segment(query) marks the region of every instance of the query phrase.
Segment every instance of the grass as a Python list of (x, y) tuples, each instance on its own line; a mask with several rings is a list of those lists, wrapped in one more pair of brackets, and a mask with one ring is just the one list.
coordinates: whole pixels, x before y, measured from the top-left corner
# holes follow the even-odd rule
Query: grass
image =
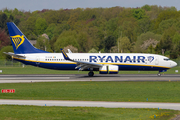
[(10, 83), (0, 84), (0, 90), (3, 89), (14, 89), (17, 91), (14, 93), (0, 93), (0, 99), (13, 99), (46, 100), (72, 100), (93, 101), (118, 101), (123, 102), (121, 101), (129, 102), (127, 101), (134, 102), (147, 102), (147, 98), (148, 98), (148, 102), (170, 102), (179, 103), (180, 101), (180, 82), (94, 82), (90, 81), (92, 82), (63, 82), (41, 83)]
[(2, 71), (1, 75), (2, 74), (83, 74), (88, 72), (82, 71), (84, 72), (80, 71), (82, 72), (75, 71), (59, 70), (54, 70), (41, 68), (32, 66), (27, 66), (23, 67), (2, 67), (0, 68)]
[(154, 115), (156, 115), (156, 119), (159, 120), (167, 120), (171, 118), (176, 114), (178, 114), (178, 111), (169, 110), (147, 109), (135, 109), (115, 108), (101, 108), (91, 107), (93, 108), (87, 107), (55, 107), (43, 106), (45, 107), (39, 106), (24, 106), (6, 105), (0, 105), (0, 114), (1, 118), (0, 119), (7, 120), (12, 120), (10, 119), (17, 120), (25, 120), (38, 119), (45, 120), (43, 119), (60, 120), (85, 120), (89, 119), (96, 120), (106, 120), (104, 119), (111, 120), (138, 120), (142, 119), (143, 120), (147, 120), (154, 119)]
[[(89, 72), (87, 71), (80, 71), (76, 70), (74, 71), (58, 70), (53, 70), (47, 69), (31, 66), (25, 66), (24, 68), (22, 67), (0, 67), (0, 70), (2, 70), (2, 73), (0, 73), (1, 74), (86, 74)], [(159, 72), (157, 71), (119, 71), (119, 74), (156, 74)], [(180, 67), (178, 66), (176, 67), (175, 67), (171, 69), (170, 69), (166, 72), (164, 74), (179, 74), (179, 73), (180, 71)], [(177, 70), (179, 71), (178, 73), (177, 73), (174, 71)], [(95, 72), (95, 74), (99, 74), (99, 72)]]

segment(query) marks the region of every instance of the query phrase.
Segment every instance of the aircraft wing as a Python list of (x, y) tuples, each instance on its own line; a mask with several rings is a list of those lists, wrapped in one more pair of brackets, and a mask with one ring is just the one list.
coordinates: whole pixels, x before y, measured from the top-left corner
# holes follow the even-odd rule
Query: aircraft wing
[(25, 56), (12, 53), (13, 52), (2, 52), (5, 54), (9, 55), (13, 57), (18, 57), (25, 58)]
[(93, 68), (99, 68), (103, 66), (104, 65), (93, 63), (81, 61), (78, 61), (70, 59), (64, 51), (62, 48), (61, 51), (63, 55), (65, 60), (70, 60), (68, 61), (76, 62), (77, 66), (75, 69), (84, 70), (84, 69)]

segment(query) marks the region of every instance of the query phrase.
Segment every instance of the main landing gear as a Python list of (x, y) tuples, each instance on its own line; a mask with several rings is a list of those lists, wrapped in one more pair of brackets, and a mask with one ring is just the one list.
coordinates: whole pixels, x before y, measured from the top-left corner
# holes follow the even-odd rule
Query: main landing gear
[(161, 76), (161, 75), (160, 71), (157, 75), (157, 76)]
[(94, 72), (92, 71), (91, 70), (88, 74), (89, 78), (90, 77), (94, 76)]

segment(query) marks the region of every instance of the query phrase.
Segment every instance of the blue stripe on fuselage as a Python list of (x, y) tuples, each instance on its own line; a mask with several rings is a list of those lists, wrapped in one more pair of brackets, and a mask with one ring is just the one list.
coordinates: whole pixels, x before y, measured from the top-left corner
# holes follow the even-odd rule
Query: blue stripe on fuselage
[[(53, 63), (47, 62), (48, 63), (44, 62), (41, 62), (31, 61), (15, 58), (13, 58), (13, 59), (23, 63), (27, 65), (31, 65), (40, 67), (49, 69), (64, 70), (78, 70), (74, 68), (78, 65), (74, 64), (70, 64), (63, 62), (55, 62), (57, 63), (53, 62), (55, 63), (51, 62)], [(148, 70), (153, 71), (166, 70), (170, 68), (158, 67), (155, 66), (151, 67), (153, 66), (140, 65), (136, 64), (138, 65), (123, 64), (119, 64), (119, 65), (116, 63), (115, 65), (120, 66), (119, 67), (119, 70), (135, 70), (148, 71)]]

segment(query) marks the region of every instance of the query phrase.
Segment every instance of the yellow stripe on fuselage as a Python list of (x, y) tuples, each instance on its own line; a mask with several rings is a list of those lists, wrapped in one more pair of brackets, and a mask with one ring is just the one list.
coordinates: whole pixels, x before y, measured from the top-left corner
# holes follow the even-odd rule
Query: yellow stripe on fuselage
[(111, 72), (118, 72), (118, 70), (108, 70)]
[[(109, 65), (125, 65), (138, 66), (143, 66), (156, 67), (170, 69), (170, 67), (161, 66), (153, 65), (148, 65), (138, 64), (134, 64), (120, 63), (97, 63), (95, 64)], [(55, 61), (50, 62), (42, 61), (28, 60), (14, 57), (12, 57), (12, 58), (25, 61), (34, 62), (45, 63), (49, 63), (62, 64), (76, 64), (76, 62), (53, 62)]]

